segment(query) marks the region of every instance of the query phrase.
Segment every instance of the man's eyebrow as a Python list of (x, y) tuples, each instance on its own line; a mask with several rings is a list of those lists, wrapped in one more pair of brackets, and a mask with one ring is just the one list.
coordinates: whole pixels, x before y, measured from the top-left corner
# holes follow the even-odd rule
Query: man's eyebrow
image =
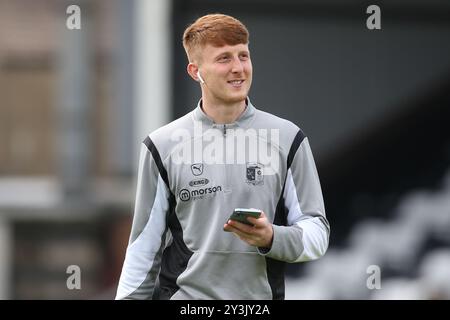
[[(230, 51), (226, 51), (222, 52), (216, 55), (214, 59), (216, 59), (222, 56), (227, 55), (232, 55), (232, 52)], [(237, 53), (239, 54), (250, 54), (249, 50), (242, 50)]]

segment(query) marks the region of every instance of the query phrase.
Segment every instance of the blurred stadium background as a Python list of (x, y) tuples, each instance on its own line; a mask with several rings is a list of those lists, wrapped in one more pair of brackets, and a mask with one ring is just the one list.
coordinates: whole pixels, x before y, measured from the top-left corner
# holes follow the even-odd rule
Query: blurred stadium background
[[(130, 230), (139, 144), (147, 133), (193, 109), (199, 96), (199, 88), (185, 73), (186, 60), (181, 43), (182, 32), (189, 22), (204, 13), (223, 12), (240, 18), (249, 27), (254, 74), (251, 98), (257, 107), (296, 122), (309, 135), (321, 179), (327, 212), (332, 228), (330, 249), (322, 260), (288, 266), (286, 299), (450, 299), (450, 130), (447, 124), (450, 118), (450, 2), (442, 0), (340, 1), (238, 0), (103, 0), (87, 1), (43, 0), (0, 0), (0, 299), (110, 299), (114, 297)], [(381, 6), (382, 30), (369, 31), (366, 27), (366, 9), (371, 3)], [(68, 30), (66, 8), (73, 3), (81, 7), (81, 30)], [(69, 290), (66, 285), (68, 265), (78, 265), (81, 269), (81, 290)], [(381, 290), (367, 288), (368, 268), (374, 265), (381, 269)]]

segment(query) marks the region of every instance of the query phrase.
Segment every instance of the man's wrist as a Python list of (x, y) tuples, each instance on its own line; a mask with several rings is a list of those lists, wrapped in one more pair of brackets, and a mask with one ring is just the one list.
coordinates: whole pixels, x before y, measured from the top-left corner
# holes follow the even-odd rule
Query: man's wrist
[(274, 230), (273, 232), (273, 227), (271, 224), (271, 234), (269, 244), (265, 246), (259, 247), (258, 248), (260, 252), (265, 254), (266, 253), (270, 251), (272, 247), (273, 242)]

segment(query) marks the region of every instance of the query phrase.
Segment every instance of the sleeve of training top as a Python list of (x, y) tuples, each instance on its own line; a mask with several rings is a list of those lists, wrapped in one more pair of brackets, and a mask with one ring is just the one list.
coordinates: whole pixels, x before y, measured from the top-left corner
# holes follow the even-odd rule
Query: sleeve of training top
[[(166, 217), (169, 207), (169, 194), (167, 186), (160, 175), (155, 157), (150, 150), (149, 143), (154, 147), (150, 139), (148, 137), (141, 146), (135, 206), (131, 233), (124, 263), (117, 291), (116, 299), (151, 299), (154, 291), (156, 279), (159, 272), (161, 260), (162, 251), (165, 245), (166, 229)], [(159, 156), (156, 150), (156, 155), (159, 160)]]
[(305, 137), (296, 151), (291, 165), (288, 169), (283, 197), (285, 207), (288, 211), (287, 222), (287, 226), (272, 225), (274, 233), (272, 247), (268, 252), (262, 253), (273, 259), (289, 262), (298, 262), (314, 260), (319, 258), (324, 255), (328, 247), (330, 230), (329, 222), (326, 218), (322, 193), (319, 178), (309, 143), (307, 138)]

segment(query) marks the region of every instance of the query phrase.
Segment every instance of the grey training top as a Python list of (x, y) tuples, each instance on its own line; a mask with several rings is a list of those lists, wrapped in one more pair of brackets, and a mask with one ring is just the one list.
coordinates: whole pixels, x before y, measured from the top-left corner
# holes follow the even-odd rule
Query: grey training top
[[(327, 251), (330, 228), (325, 215), (323, 199), (318, 175), (308, 140), (300, 129), (291, 122), (256, 109), (247, 98), (247, 107), (237, 121), (231, 124), (215, 124), (202, 110), (200, 101), (196, 109), (184, 116), (153, 132), (144, 140), (141, 149), (133, 225), (117, 293), (117, 299), (284, 299), (284, 263), (301, 262), (319, 258)], [(248, 245), (233, 234), (222, 230), (224, 225), (234, 208), (255, 208), (263, 210), (273, 225), (273, 244), (269, 250)]]

